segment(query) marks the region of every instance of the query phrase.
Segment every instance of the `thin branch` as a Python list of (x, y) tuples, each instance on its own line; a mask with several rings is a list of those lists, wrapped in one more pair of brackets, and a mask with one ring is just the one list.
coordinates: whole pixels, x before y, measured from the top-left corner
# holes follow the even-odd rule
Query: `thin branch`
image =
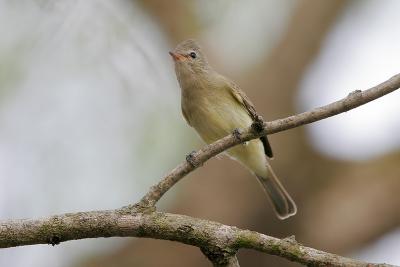
[(176, 241), (199, 247), (206, 256), (213, 262), (214, 266), (239, 266), (236, 256), (237, 250), (241, 248), (252, 249), (278, 256), (310, 266), (391, 266), (386, 264), (378, 265), (370, 264), (328, 253), (304, 246), (298, 243), (293, 238), (279, 239), (251, 231), (225, 225), (215, 222), (193, 218), (188, 216), (156, 212), (154, 206), (157, 202), (175, 183), (209, 159), (214, 156), (233, 146), (264, 135), (282, 131), (327, 118), (342, 113), (371, 101), (396, 90), (400, 87), (400, 75), (397, 75), (383, 83), (365, 91), (358, 90), (351, 93), (348, 97), (328, 105), (306, 112), (286, 118), (269, 122), (257, 121), (240, 135), (229, 135), (191, 155), (191, 160), (182, 163), (166, 176), (143, 197), (140, 202), (134, 205), (114, 210), (71, 213), (35, 220), (16, 220), (0, 221), (0, 248), (38, 244), (50, 244), (55, 245), (65, 241), (89, 238), (124, 236), (146, 237)]
[[(105, 237), (145, 237), (176, 241), (186, 244), (200, 247), (205, 254), (213, 260), (214, 266), (238, 266), (235, 254), (238, 249), (245, 248), (252, 249), (278, 256), (310, 266), (391, 266), (384, 264), (372, 264), (335, 255), (301, 245), (293, 238), (279, 239), (255, 232), (206, 220), (194, 218), (187, 216), (159, 212), (143, 213), (139, 212), (127, 213), (121, 210), (98, 211), (71, 213), (34, 220), (12, 220), (0, 222), (0, 248), (4, 248), (24, 245), (43, 244), (50, 244), (55, 245), (70, 240)], [(216, 260), (221, 254), (226, 256), (226, 262)]]
[(196, 163), (196, 165), (186, 161), (181, 163), (167, 175), (158, 183), (150, 188), (149, 192), (142, 198), (138, 205), (144, 207), (154, 206), (157, 202), (174, 184), (201, 165), (209, 159), (234, 146), (249, 140), (258, 138), (263, 135), (276, 133), (304, 125), (343, 113), (367, 103), (392, 92), (400, 87), (400, 74), (397, 74), (388, 80), (378, 85), (364, 91), (358, 90), (354, 91), (344, 98), (340, 100), (324, 106), (316, 108), (312, 110), (285, 118), (263, 123), (263, 129), (256, 131), (251, 127), (243, 131), (239, 139), (236, 135), (229, 135), (211, 144), (206, 146), (195, 153), (191, 154), (191, 161)]

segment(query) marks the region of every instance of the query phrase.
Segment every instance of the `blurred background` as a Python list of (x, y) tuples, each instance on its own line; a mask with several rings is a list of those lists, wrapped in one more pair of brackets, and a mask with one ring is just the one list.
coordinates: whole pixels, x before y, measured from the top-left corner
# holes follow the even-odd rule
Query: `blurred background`
[[(201, 43), (212, 65), (221, 73), (235, 80), (253, 101), (258, 111), (267, 120), (281, 118), (338, 100), (355, 89), (366, 89), (384, 81), (400, 71), (399, 1), (343, 0), (198, 1), (68, 0), (0, 0), (0, 219), (32, 218), (59, 213), (116, 208), (139, 200), (149, 187), (185, 158), (186, 153), (203, 146), (194, 131), (186, 125), (180, 113), (180, 91), (168, 51), (185, 38), (195, 38)], [(298, 205), (298, 215), (285, 221), (277, 221), (257, 181), (240, 165), (228, 159), (213, 159), (183, 180), (161, 200), (158, 206), (160, 210), (194, 216), (257, 231), (280, 238), (293, 235), (304, 245), (368, 261), (400, 264), (400, 204), (400, 131), (399, 114), (400, 92), (395, 92), (362, 107), (323, 121), (269, 136), (276, 159), (271, 163)], [(43, 245), (0, 250), (0, 266), (122, 267), (129, 266), (211, 266), (197, 248), (167, 241), (130, 238), (110, 238), (67, 242), (55, 247)], [(286, 260), (249, 250), (240, 250), (239, 257), (242, 266), (300, 266)]]

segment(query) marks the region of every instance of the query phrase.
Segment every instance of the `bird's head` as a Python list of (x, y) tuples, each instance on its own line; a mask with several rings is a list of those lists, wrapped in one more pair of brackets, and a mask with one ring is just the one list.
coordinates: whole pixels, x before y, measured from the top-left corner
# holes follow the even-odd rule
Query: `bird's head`
[(202, 52), (197, 42), (191, 39), (188, 39), (178, 44), (174, 51), (169, 52), (169, 53), (173, 59), (175, 64), (175, 68), (178, 78), (184, 78), (181, 76), (194, 75), (204, 73), (210, 69), (207, 60), (205, 56)]

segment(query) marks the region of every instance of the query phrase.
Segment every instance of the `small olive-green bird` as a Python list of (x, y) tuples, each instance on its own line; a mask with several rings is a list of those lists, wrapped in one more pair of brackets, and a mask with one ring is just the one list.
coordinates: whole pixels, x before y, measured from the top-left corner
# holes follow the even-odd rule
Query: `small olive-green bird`
[[(183, 115), (188, 124), (195, 129), (202, 139), (207, 143), (211, 143), (232, 133), (236, 130), (249, 128), (257, 116), (254, 106), (243, 92), (231, 81), (212, 69), (197, 43), (193, 40), (186, 40), (181, 43), (170, 53), (175, 63), (176, 75), (181, 88), (181, 106)], [(236, 146), (228, 150), (227, 154), (244, 165), (257, 177), (270, 199), (278, 218), (284, 219), (296, 214), (297, 209), (294, 202), (274, 173), (266, 159), (273, 156), (267, 136), (263, 136), (259, 139), (249, 141), (245, 144)]]

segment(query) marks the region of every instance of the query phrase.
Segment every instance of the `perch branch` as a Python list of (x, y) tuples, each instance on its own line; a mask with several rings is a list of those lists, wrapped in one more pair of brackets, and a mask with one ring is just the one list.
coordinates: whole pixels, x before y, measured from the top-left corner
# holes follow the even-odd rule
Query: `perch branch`
[(158, 183), (150, 188), (149, 192), (142, 198), (138, 205), (144, 207), (149, 207), (154, 206), (157, 202), (174, 184), (201, 165), (209, 159), (234, 146), (249, 140), (258, 138), (265, 135), (279, 132), (297, 127), (334, 116), (343, 113), (367, 103), (392, 92), (400, 87), (400, 73), (386, 81), (378, 85), (364, 91), (358, 90), (352, 92), (346, 97), (340, 100), (324, 106), (316, 108), (310, 111), (305, 112), (285, 118), (263, 123), (259, 132), (250, 127), (242, 132), (240, 136), (236, 135), (229, 135), (209, 145), (207, 145), (198, 151), (191, 154), (191, 161), (198, 163), (195, 164), (185, 161), (180, 164), (168, 174)]

